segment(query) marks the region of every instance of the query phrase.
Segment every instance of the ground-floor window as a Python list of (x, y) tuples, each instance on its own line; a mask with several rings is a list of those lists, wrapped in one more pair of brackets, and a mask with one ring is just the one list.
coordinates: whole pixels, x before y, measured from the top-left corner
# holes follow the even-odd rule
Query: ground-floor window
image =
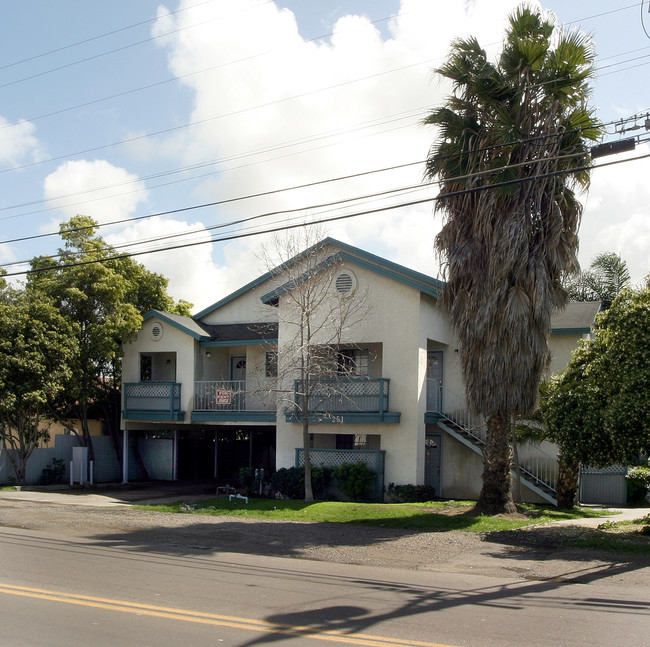
[(361, 450), (379, 450), (381, 445), (380, 441), (381, 437), (379, 434), (336, 434), (336, 449)]

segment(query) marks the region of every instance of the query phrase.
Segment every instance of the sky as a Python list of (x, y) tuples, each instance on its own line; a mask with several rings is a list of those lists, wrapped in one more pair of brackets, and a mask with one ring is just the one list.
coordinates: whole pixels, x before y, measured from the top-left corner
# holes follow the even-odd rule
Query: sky
[[(434, 186), (423, 186), (423, 164), (436, 132), (421, 122), (430, 110), (442, 104), (450, 90), (432, 71), (443, 62), (453, 39), (474, 34), (492, 57), (499, 51), (508, 14), (519, 4), (514, 0), (114, 0), (109, 3), (96, 0), (24, 0), (4, 12), (0, 48), (0, 263), (10, 273), (25, 272), (27, 260), (42, 254), (57, 254), (59, 224), (80, 213), (101, 223), (99, 233), (120, 251), (137, 252), (176, 247), (135, 257), (150, 269), (168, 277), (170, 295), (192, 302), (196, 313), (263, 273), (261, 248), (273, 244), (271, 230), (339, 217), (321, 226), (323, 233), (426, 274), (440, 276), (432, 245), (442, 219), (433, 209)], [(638, 135), (641, 140), (650, 138), (644, 126), (650, 103), (647, 80), (650, 69), (650, 2), (623, 0), (547, 0), (541, 6), (555, 13), (559, 25), (591, 34), (597, 54), (592, 104), (607, 127), (606, 141)], [(580, 262), (585, 269), (598, 252), (619, 252), (637, 282), (650, 272), (650, 164), (648, 143), (640, 142), (633, 152), (599, 159), (598, 163), (622, 162), (593, 171), (590, 190), (579, 197), (585, 206), (580, 233)], [(620, 134), (620, 130), (636, 124), (640, 128)], [(636, 114), (643, 115), (635, 122), (623, 121)]]

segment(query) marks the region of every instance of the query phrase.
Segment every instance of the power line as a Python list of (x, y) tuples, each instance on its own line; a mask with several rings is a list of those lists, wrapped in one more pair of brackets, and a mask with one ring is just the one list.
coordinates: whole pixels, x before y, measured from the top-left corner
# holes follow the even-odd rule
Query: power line
[[(0, 70), (2, 70), (58, 53), (76, 47), (120, 33), (158, 20), (157, 15), (156, 17), (127, 25), (117, 29), (72, 43), (16, 61), (0, 66)], [(175, 15), (202, 5), (214, 2), (214, 0), (205, 0), (204, 2), (200, 2), (188, 7), (169, 12), (169, 15)]]
[[(214, 120), (232, 116), (253, 110), (274, 105), (278, 103), (306, 96), (311, 94), (329, 90), (349, 84), (354, 83), (399, 71), (412, 67), (432, 63), (431, 59), (427, 60), (378, 73), (318, 89), (259, 105), (250, 107), (235, 111), (218, 115), (201, 120), (165, 129), (107, 144), (65, 154), (40, 161), (30, 163), (1, 170), (0, 173), (4, 173), (16, 170), (20, 170), (54, 161), (59, 161), (63, 159), (77, 155), (82, 155), (95, 152), (116, 146), (144, 139), (161, 135), (202, 124)], [(176, 81), (191, 76), (232, 64), (272, 53), (268, 51), (244, 58), (215, 66), (170, 79), (151, 84), (145, 86), (92, 101), (49, 113), (40, 116), (27, 119), (27, 121), (32, 121), (90, 105), (113, 98), (124, 96), (131, 93), (155, 87), (167, 83)], [(593, 15), (579, 20), (585, 20), (613, 13), (627, 9), (636, 5), (631, 5), (614, 10)], [(600, 68), (596, 68), (596, 71), (633, 61), (643, 57), (637, 57), (637, 58), (610, 64)], [(332, 35), (332, 33), (328, 33), (308, 40), (303, 42), (309, 42), (323, 39)], [(190, 28), (204, 23), (197, 23), (196, 25), (192, 25), (161, 35), (163, 36)], [(118, 51), (125, 48), (119, 48), (96, 56), (101, 56)], [(11, 123), (0, 127), (0, 129), (12, 127), (17, 124)], [(371, 24), (382, 22), (389, 19), (389, 17), (376, 20)], [(124, 47), (131, 47), (148, 41), (140, 41)], [(93, 57), (70, 64), (71, 65), (86, 61), (97, 57)], [(213, 0), (207, 0), (201, 4), (206, 4)], [(157, 36), (147, 40), (153, 40), (161, 36)], [(38, 76), (48, 73), (44, 72), (34, 76)], [(15, 81), (4, 85), (9, 85)], [(192, 8), (190, 7), (181, 11)], [(6, 86), (0, 85), (1, 88)]]
[[(241, 196), (179, 208), (132, 218), (103, 223), (97, 226), (102, 227), (133, 222), (149, 218), (175, 214), (208, 207), (223, 205), (249, 199), (264, 197), (288, 191), (298, 190), (340, 181), (362, 177), (378, 173), (385, 172), (422, 164), (425, 161), (418, 161), (347, 175), (308, 183)], [(59, 235), (58, 231), (1, 241), (0, 244), (19, 242), (57, 235)], [(82, 231), (92, 227), (81, 227), (73, 231)]]
[[(0, 207), (0, 212), (40, 204), (45, 204), (86, 194), (90, 194), (112, 188), (140, 183), (149, 180), (187, 172), (241, 159), (313, 142), (342, 134), (346, 134), (374, 126), (378, 126), (410, 118), (426, 109), (423, 107), (392, 115), (384, 119), (364, 122), (340, 129), (319, 134), (309, 138), (303, 138), (279, 144), (218, 159), (210, 160), (175, 169), (165, 170), (135, 179), (92, 188), (79, 192), (58, 195), (52, 198), (38, 200)], [(189, 181), (242, 167), (231, 167), (196, 176), (196, 175), (177, 181), (136, 189), (135, 192), (166, 186), (176, 183)], [(0, 218), (1, 220), (39, 213), (45, 211), (78, 205), (104, 198), (98, 198), (90, 201), (70, 203), (47, 209)], [(300, 151), (300, 153), (316, 150), (312, 148)], [(114, 194), (109, 197), (112, 197), (125, 194)]]
[[(0, 88), (4, 88), (37, 78), (87, 62), (99, 59), (109, 55), (139, 46), (198, 26), (224, 18), (224, 16), (218, 16), (208, 20), (190, 25), (139, 41), (134, 42), (94, 55), (80, 59), (25, 77), (1, 84)], [(254, 5), (256, 6), (227, 14), (226, 17), (257, 8), (263, 5)], [(178, 10), (174, 12), (170, 12), (171, 15), (193, 8), (200, 5), (195, 5), (182, 10)], [(206, 4), (214, 0), (207, 0), (199, 4)], [(274, 0), (268, 0), (262, 4), (269, 4)], [(109, 33), (117, 33), (124, 30), (120, 29)], [(81, 42), (88, 42), (96, 39), (89, 39)], [(68, 48), (64, 47), (54, 51), (58, 51)]]
[[(391, 171), (416, 165), (424, 164), (427, 160), (422, 160), (358, 173), (299, 185), (220, 200), (146, 215), (98, 224), (96, 228), (105, 227), (118, 224), (130, 223), (145, 219), (227, 204), (254, 198), (265, 197), (276, 194), (370, 175), (383, 172)], [(503, 144), (497, 144), (473, 150), (464, 151), (458, 154), (444, 156), (448, 158), (452, 158), (457, 156), (478, 154), (525, 143), (542, 142), (558, 137), (562, 137), (573, 132), (579, 132), (589, 128), (581, 128), (570, 131), (564, 131), (550, 135), (543, 135), (516, 140)], [(54, 236), (60, 233), (56, 231), (0, 241), (0, 245)], [(515, 168), (529, 163), (555, 161), (562, 159), (562, 155), (551, 158), (541, 158), (528, 162), (500, 167), (498, 171)], [(318, 208), (318, 204), (305, 207), (301, 207), (300, 210)], [(345, 201), (351, 201), (371, 196), (363, 196), (359, 198), (352, 197)], [(618, 124), (620, 121), (612, 121), (602, 125)], [(91, 227), (82, 227), (74, 231), (81, 231)], [(494, 169), (483, 173), (495, 172)], [(391, 191), (399, 191), (403, 189), (395, 189)], [(474, 175), (480, 175), (480, 171)], [(462, 179), (467, 176), (457, 178)]]
[[(650, 158), (650, 153), (636, 157), (611, 161), (592, 166), (586, 166), (556, 171), (529, 177), (521, 178), (450, 192), (442, 196), (437, 196), (361, 211), (324, 218), (307, 224), (319, 224), (347, 219), (423, 204), (453, 197), (475, 193), (491, 189), (520, 184), (531, 181), (537, 181), (549, 178), (578, 173), (583, 171), (594, 170), (623, 163)], [(3, 275), (7, 277), (25, 275), (47, 271), (52, 271), (81, 266), (95, 263), (134, 257), (166, 251), (170, 251), (210, 243), (222, 242), (264, 234), (273, 233), (305, 226), (304, 222), (297, 224), (279, 226), (251, 232), (234, 234), (218, 238), (214, 236), (207, 240), (184, 243), (165, 247), (114, 255), (100, 260), (82, 261), (67, 264), (63, 267), (55, 265), (14, 272), (9, 272)]]

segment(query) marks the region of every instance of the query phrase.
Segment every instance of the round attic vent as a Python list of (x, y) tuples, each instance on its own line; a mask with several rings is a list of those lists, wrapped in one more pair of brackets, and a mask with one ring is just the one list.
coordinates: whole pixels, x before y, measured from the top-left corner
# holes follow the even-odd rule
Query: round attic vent
[(351, 273), (347, 272), (341, 272), (336, 279), (335, 286), (336, 284), (336, 289), (339, 294), (345, 294), (349, 293), (354, 289), (356, 282), (355, 277)]
[(151, 336), (154, 341), (158, 341), (162, 338), (164, 330), (162, 324), (156, 321), (151, 328)]

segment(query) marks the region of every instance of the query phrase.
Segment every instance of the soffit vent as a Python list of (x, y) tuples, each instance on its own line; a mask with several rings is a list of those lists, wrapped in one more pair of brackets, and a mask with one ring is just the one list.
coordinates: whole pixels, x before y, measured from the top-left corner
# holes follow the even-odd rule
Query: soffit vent
[(335, 284), (337, 292), (340, 294), (345, 294), (350, 293), (353, 289), (356, 283), (355, 279), (351, 273), (347, 272), (343, 272), (337, 276)]
[(162, 338), (164, 330), (162, 324), (159, 322), (154, 322), (154, 323), (151, 329), (151, 336), (154, 341), (158, 341)]

